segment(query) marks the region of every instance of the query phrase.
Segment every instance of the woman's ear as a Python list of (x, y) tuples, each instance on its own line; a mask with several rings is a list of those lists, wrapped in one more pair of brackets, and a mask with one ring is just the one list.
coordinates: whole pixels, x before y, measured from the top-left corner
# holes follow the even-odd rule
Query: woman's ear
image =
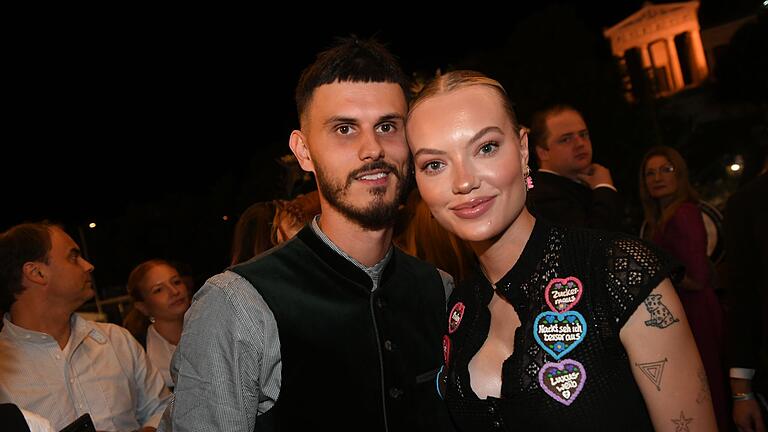
[(525, 168), (528, 164), (529, 160), (529, 150), (528, 129), (525, 127), (520, 127), (520, 145), (521, 167), (524, 173), (525, 172)]
[(148, 317), (150, 315), (148, 309), (146, 305), (143, 301), (134, 301), (134, 307), (138, 310), (144, 315)]
[(299, 130), (292, 130), (289, 140), (289, 146), (301, 167), (305, 171), (310, 172), (314, 172), (314, 166), (311, 155), (306, 142), (303, 132)]

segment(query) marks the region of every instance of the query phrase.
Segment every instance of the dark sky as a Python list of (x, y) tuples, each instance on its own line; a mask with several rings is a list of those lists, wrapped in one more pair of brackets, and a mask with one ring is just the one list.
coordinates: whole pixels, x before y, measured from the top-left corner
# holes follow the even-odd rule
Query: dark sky
[[(430, 12), (403, 17), (408, 12), (383, 7), (379, 13), (349, 15), (344, 11), (324, 11), (329, 20), (298, 20), (285, 13), (273, 19), (279, 30), (267, 32), (254, 12), (239, 17), (237, 11), (196, 12), (193, 19), (154, 20), (144, 17), (105, 20), (98, 23), (60, 24), (55, 28), (32, 28), (18, 37), (18, 61), (13, 63), (13, 86), (7, 109), (10, 135), (6, 135), (6, 153), (13, 147), (18, 156), (5, 158), (0, 188), (7, 204), (0, 220), (0, 230), (20, 221), (45, 217), (77, 223), (92, 217), (114, 217), (127, 203), (152, 201), (170, 193), (197, 193), (229, 172), (239, 180), (252, 168), (247, 159), (260, 154), (269, 165), (276, 155), (287, 153), (287, 138), (296, 118), (292, 97), (293, 87), (302, 68), (337, 35), (374, 35), (388, 43), (409, 71), (431, 71), (444, 68), (472, 54), (505, 45), (508, 32), (519, 20), (548, 6), (539, 2), (534, 6), (511, 8), (508, 12), (488, 10), (472, 15), (459, 11), (442, 11), (461, 15), (445, 20)], [(581, 18), (596, 29), (614, 23), (641, 5), (640, 0), (618, 5), (581, 2)]]
[[(187, 243), (167, 233), (176, 230), (196, 230), (183, 223), (193, 221), (201, 226), (225, 214), (237, 216), (251, 202), (273, 198), (279, 188), (280, 169), (274, 159), (289, 152), (286, 139), (297, 123), (292, 92), (301, 70), (335, 37), (354, 33), (363, 37), (374, 35), (389, 45), (409, 72), (431, 73), (491, 50), (508, 49), (511, 53), (526, 40), (508, 40), (513, 30), (527, 19), (559, 4), (549, 0), (470, 11), (468, 4), (451, 9), (441, 6), (419, 11), (388, 4), (371, 4), (373, 11), (350, 10), (330, 4), (317, 11), (304, 11), (313, 19), (299, 19), (293, 13), (257, 10), (133, 11), (97, 15), (100, 19), (61, 20), (52, 26), (40, 22), (15, 35), (6, 65), (12, 78), (6, 78), (4, 155), (0, 176), (0, 190), (3, 201), (0, 231), (22, 221), (46, 218), (63, 222), (73, 231), (92, 220), (112, 230), (93, 240), (93, 249), (130, 248), (133, 252), (109, 258), (132, 262), (154, 256), (171, 258), (179, 253), (166, 243), (183, 243), (185, 250), (195, 249), (201, 240), (192, 236)], [(590, 0), (570, 3), (574, 19), (593, 31), (599, 55), (611, 56), (600, 32), (640, 9), (643, 1), (601, 2)], [(222, 263), (231, 233), (231, 223), (213, 234), (198, 228), (199, 235), (220, 237), (212, 247)], [(728, 10), (723, 2), (707, 0), (701, 11), (716, 17)], [(151, 223), (163, 225), (161, 235), (152, 234)], [(130, 233), (131, 229), (148, 232), (147, 239)], [(127, 271), (124, 264), (113, 270), (120, 275)], [(126, 239), (135, 238), (134, 244), (114, 244)], [(265, 21), (277, 29), (267, 31)], [(733, 0), (750, 5), (753, 0)]]

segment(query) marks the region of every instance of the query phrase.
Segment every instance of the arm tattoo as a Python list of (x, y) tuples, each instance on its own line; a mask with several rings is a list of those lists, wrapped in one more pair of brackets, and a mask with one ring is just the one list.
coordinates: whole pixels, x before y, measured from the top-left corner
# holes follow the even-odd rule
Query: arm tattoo
[(700, 389), (696, 401), (699, 404), (703, 403), (711, 399), (710, 393), (710, 389), (708, 384), (708, 380), (704, 369), (700, 368), (697, 373), (699, 379), (700, 385)]
[(693, 422), (693, 418), (686, 418), (681, 410), (679, 418), (674, 418), (670, 420), (675, 424), (675, 432), (690, 432), (689, 426), (688, 428), (689, 423)]
[(679, 321), (679, 319), (675, 318), (671, 312), (661, 301), (662, 295), (660, 294), (650, 294), (644, 302), (647, 309), (651, 316), (650, 320), (645, 321), (645, 325), (661, 328), (665, 328)]
[(661, 384), (664, 367), (667, 361), (666, 357), (664, 360), (660, 361), (645, 363), (635, 363), (636, 366), (640, 368), (643, 373), (656, 387), (659, 392), (661, 389)]

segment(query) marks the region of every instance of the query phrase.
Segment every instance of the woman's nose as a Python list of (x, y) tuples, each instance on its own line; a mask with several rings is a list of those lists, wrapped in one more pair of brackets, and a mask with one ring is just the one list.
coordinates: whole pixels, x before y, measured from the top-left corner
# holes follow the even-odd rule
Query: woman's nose
[(471, 170), (460, 164), (457, 168), (453, 181), (452, 189), (454, 194), (468, 194), (477, 187), (477, 178)]

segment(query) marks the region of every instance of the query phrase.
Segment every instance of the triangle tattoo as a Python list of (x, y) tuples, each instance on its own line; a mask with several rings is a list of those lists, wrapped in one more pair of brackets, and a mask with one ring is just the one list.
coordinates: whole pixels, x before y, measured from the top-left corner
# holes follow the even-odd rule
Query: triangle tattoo
[(660, 388), (664, 366), (667, 361), (666, 357), (664, 360), (655, 362), (643, 363), (635, 363), (649, 380), (655, 385), (658, 391), (662, 390)]

